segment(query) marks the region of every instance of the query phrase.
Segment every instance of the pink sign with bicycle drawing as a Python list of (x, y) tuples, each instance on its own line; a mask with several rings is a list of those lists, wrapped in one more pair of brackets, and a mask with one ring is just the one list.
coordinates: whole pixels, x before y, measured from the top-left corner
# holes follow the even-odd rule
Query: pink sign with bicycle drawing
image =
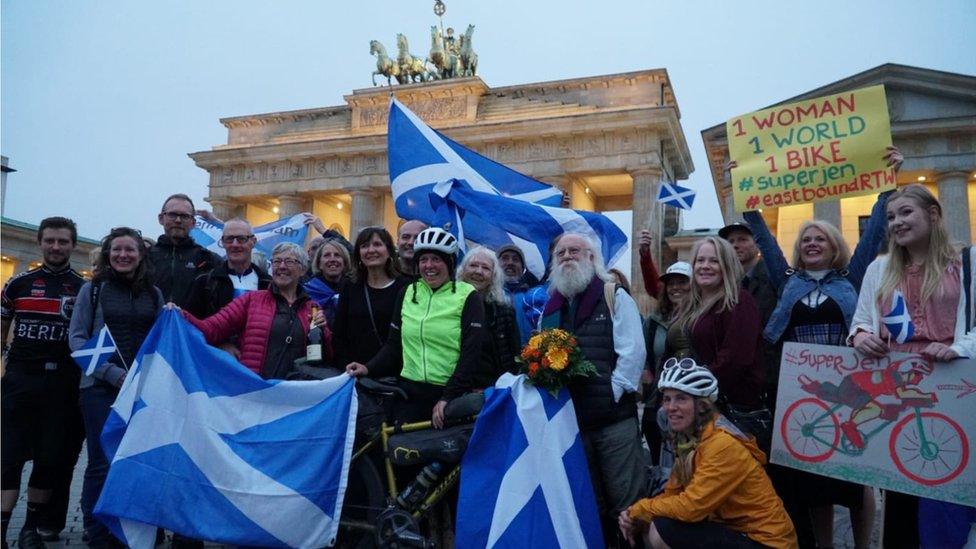
[(852, 348), (792, 343), (785, 343), (782, 355), (771, 457), (771, 462), (815, 473), (896, 491), (973, 506), (976, 502), (976, 467), (973, 444), (976, 437), (976, 360), (961, 359), (946, 363), (931, 363), (916, 354), (892, 353), (881, 360), (857, 355)]

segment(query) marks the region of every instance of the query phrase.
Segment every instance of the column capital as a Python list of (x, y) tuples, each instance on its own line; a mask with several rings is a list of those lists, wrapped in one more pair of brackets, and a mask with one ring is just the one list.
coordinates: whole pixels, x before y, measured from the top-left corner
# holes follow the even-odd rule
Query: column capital
[(348, 194), (354, 197), (358, 196), (371, 197), (375, 197), (379, 196), (378, 190), (368, 187), (358, 187), (347, 190)]
[(571, 174), (566, 173), (560, 174), (540, 176), (536, 178), (548, 184), (559, 187), (564, 188), (566, 184), (572, 180)]
[(663, 169), (659, 166), (641, 166), (634, 168), (628, 168), (626, 172), (634, 178), (641, 177), (655, 177), (659, 178), (663, 173)]
[(935, 176), (937, 183), (943, 179), (959, 179), (957, 178), (968, 179), (972, 174), (976, 174), (976, 167), (972, 170), (967, 171), (963, 170), (949, 170), (941, 172), (937, 172)]
[(228, 198), (210, 197), (205, 197), (204, 200), (210, 204), (213, 215), (217, 218), (223, 220), (227, 220), (235, 217), (235, 213), (239, 204), (237, 201)]

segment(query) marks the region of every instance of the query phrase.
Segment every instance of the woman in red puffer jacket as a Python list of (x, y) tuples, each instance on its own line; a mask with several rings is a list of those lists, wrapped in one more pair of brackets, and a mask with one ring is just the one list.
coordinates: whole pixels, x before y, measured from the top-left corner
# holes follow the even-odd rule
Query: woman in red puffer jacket
[(231, 302), (211, 317), (201, 320), (183, 310), (184, 316), (201, 331), (210, 344), (219, 343), (234, 335), (239, 335), (240, 362), (250, 370), (267, 379), (282, 379), (289, 372), (294, 361), (306, 355), (307, 338), (311, 325), (321, 326), (323, 359), (329, 361), (332, 357), (331, 333), (325, 323), (324, 315), (315, 306), (304, 291), (300, 283), (302, 275), (307, 269), (308, 257), (303, 248), (291, 243), (280, 243), (273, 250), (271, 264), (272, 283), (269, 289), (249, 292)]

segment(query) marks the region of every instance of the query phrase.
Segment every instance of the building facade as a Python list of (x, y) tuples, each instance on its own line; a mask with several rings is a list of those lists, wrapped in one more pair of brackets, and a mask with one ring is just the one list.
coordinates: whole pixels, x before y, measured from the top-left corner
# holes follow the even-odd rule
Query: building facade
[[(777, 103), (782, 104), (880, 84), (885, 86), (893, 143), (904, 155), (905, 161), (898, 176), (898, 184), (923, 183), (940, 199), (950, 236), (959, 243), (971, 244), (976, 238), (976, 76), (958, 74), (894, 64), (885, 64)], [(829, 221), (839, 228), (852, 249), (858, 241), (861, 229), (877, 198), (874, 194), (815, 204), (804, 204), (763, 210), (762, 214), (787, 257), (792, 257), (792, 249), (800, 223), (811, 218)], [(725, 122), (702, 131), (714, 186), (722, 208), (725, 223), (742, 219), (734, 212), (731, 182), (723, 172), (729, 156)]]
[[(2, 253), (0, 253), (0, 288), (12, 276), (21, 272), (41, 265), (43, 258), (40, 251), (37, 239), (38, 226), (28, 223), (0, 216), (0, 242), (2, 242)], [(70, 258), (71, 266), (84, 276), (90, 277), (91, 264), (89, 260), (89, 252), (100, 244), (96, 241), (79, 236), (77, 244)], [(7, 156), (1, 156), (0, 161), (0, 185), (2, 185), (1, 208), (5, 213), (7, 174), (17, 171), (10, 167)]]
[[(694, 168), (680, 122), (680, 113), (666, 69), (492, 88), (476, 77), (358, 90), (344, 97), (346, 105), (221, 119), (228, 132), (227, 142), (189, 156), (209, 174), (209, 201), (217, 218), (244, 217), (256, 225), (308, 210), (350, 238), (362, 227), (382, 225), (394, 233), (400, 221), (394, 209), (387, 166), (387, 118), (391, 93), (427, 123), (459, 143), (520, 172), (560, 188), (573, 208), (596, 211), (633, 210), (632, 234), (649, 227), (658, 237), (667, 223), (676, 221), (665, 215), (655, 196), (661, 181), (685, 180)], [(632, 251), (632, 274), (638, 275), (636, 250)]]

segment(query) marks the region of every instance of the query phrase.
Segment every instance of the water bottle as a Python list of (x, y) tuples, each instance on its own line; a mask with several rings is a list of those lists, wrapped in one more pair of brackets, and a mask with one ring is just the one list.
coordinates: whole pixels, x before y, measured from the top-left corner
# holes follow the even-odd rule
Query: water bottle
[[(306, 360), (310, 362), (322, 361), (322, 341), (323, 335), (321, 327), (316, 325), (311, 327), (308, 334), (308, 343), (306, 349)], [(315, 314), (318, 310), (318, 307), (314, 306), (312, 308), (312, 318), (314, 319)]]
[(439, 477), (442, 467), (440, 463), (435, 461), (427, 465), (410, 485), (397, 496), (397, 502), (404, 510), (411, 511), (415, 510), (425, 498), (428, 494), (430, 490), (436, 483)]

